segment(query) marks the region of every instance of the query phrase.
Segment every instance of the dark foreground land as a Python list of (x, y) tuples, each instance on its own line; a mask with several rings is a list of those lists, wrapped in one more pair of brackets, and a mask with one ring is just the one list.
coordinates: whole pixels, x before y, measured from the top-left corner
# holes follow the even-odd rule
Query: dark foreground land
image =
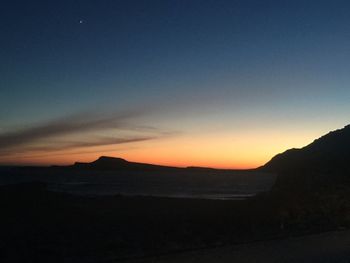
[(318, 234), (288, 238), (277, 240), (262, 241), (245, 244), (209, 249), (199, 250), (175, 254), (130, 261), (130, 263), (144, 263), (148, 262), (161, 263), (210, 263), (214, 262), (227, 263), (231, 262), (248, 263), (303, 263), (315, 262), (330, 263), (345, 263), (350, 262), (350, 230), (345, 231), (335, 231)]
[(0, 245), (0, 262), (112, 262), (136, 260), (153, 260), (155, 255), (163, 255), (199, 249), (217, 247), (241, 243), (246, 243), (262, 240), (270, 240), (340, 229), (349, 225), (348, 204), (335, 200), (337, 207), (325, 200), (311, 199), (304, 205), (292, 205), (295, 199), (291, 200), (263, 195), (244, 201), (232, 201), (168, 198), (111, 196), (87, 197), (47, 191), (44, 183), (27, 183), (0, 187), (1, 222), (0, 227), (1, 234)]

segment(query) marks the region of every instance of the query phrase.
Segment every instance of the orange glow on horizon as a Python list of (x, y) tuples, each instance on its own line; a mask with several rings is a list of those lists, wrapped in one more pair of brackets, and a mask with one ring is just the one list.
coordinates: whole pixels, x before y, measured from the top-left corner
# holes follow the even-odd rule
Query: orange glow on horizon
[(245, 133), (233, 135), (228, 133), (216, 134), (203, 134), (194, 138), (186, 135), (170, 138), (166, 138), (127, 144), (91, 147), (86, 150), (81, 148), (49, 153), (28, 152), (24, 154), (15, 154), (2, 159), (2, 164), (27, 165), (68, 165), (77, 162), (91, 162), (102, 156), (120, 157), (129, 161), (181, 167), (196, 166), (229, 169), (243, 169), (256, 168), (264, 164), (277, 154), (293, 147), (301, 147), (309, 143), (318, 136), (314, 134), (299, 134), (296, 136), (292, 133), (288, 134), (282, 133), (260, 133), (257, 137), (254, 133)]

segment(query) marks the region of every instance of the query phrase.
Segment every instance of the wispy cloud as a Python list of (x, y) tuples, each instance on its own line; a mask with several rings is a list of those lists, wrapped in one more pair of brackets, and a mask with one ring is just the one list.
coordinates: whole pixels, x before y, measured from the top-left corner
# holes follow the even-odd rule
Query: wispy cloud
[[(32, 152), (44, 152), (61, 151), (73, 149), (122, 144), (151, 140), (166, 136), (171, 132), (160, 130), (154, 127), (140, 125), (135, 123), (135, 119), (142, 117), (145, 113), (141, 111), (131, 111), (110, 114), (82, 113), (64, 117), (22, 129), (4, 133), (0, 133), (0, 155), (15, 153)], [(123, 131), (124, 135), (114, 136), (107, 136), (95, 135), (107, 130), (112, 130), (114, 134)]]
[(24, 149), (27, 151), (33, 151), (37, 152), (54, 151), (71, 150), (72, 149), (92, 147), (99, 146), (104, 146), (122, 144), (137, 142), (150, 140), (159, 138), (160, 137), (152, 136), (129, 136), (131, 137), (117, 138), (109, 137), (103, 138), (91, 139), (87, 141), (65, 142), (57, 143), (45, 146), (38, 146), (28, 147)]

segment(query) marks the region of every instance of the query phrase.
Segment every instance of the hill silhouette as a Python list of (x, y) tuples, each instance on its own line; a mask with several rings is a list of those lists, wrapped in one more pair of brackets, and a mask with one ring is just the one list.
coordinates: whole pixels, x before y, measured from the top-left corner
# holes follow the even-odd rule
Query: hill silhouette
[(291, 149), (277, 155), (259, 169), (266, 172), (269, 171), (277, 174), (276, 180), (270, 191), (263, 202), (265, 207), (268, 206), (274, 207), (275, 215), (279, 215), (282, 229), (286, 228), (291, 229), (292, 226), (301, 229), (310, 229), (315, 226), (319, 227), (323, 231), (328, 228), (335, 229), (350, 226), (350, 170), (349, 166), (350, 160), (350, 125), (343, 128), (330, 132), (302, 148), (298, 149)]
[(291, 149), (277, 155), (262, 167), (262, 169), (280, 173), (294, 171), (300, 171), (321, 172), (325, 173), (334, 172), (350, 172), (350, 124), (342, 129), (333, 131), (321, 137), (310, 144), (300, 149)]
[(271, 172), (278, 174), (276, 182), (272, 189), (292, 193), (299, 192), (303, 192), (308, 194), (335, 191), (339, 192), (339, 188), (350, 186), (350, 132), (350, 124), (343, 128), (333, 131), (315, 140), (311, 144), (299, 149), (291, 149), (275, 156), (270, 161), (259, 169)]
[(88, 163), (77, 162), (72, 166), (70, 167), (80, 169), (107, 170), (156, 170), (173, 169), (177, 169), (179, 168), (150, 164), (134, 162), (130, 162), (124, 159), (115, 157), (101, 156), (96, 160), (92, 162)]
[[(153, 171), (182, 171), (184, 170), (198, 172), (208, 172), (212, 171), (219, 172), (234, 171), (239, 171), (234, 169), (220, 169), (207, 167), (203, 167), (191, 166), (183, 168), (179, 167), (167, 166), (153, 164), (145, 163), (134, 162), (128, 161), (122, 158), (106, 156), (101, 156), (96, 160), (88, 163), (82, 162), (75, 162), (74, 165), (68, 166), (70, 168), (80, 169), (103, 170), (130, 170)], [(67, 168), (67, 166), (52, 166), (58, 168), (63, 168), (61, 167)], [(239, 170), (240, 172), (244, 170)]]

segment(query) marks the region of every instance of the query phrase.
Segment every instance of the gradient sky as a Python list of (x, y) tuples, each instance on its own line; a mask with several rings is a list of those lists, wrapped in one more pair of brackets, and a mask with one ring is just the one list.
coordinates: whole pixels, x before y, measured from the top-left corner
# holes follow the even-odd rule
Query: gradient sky
[(183, 166), (195, 165), (228, 168), (250, 168), (262, 165), (277, 153), (293, 147), (302, 147), (328, 131), (343, 127), (350, 122), (350, 1), (263, 1), (259, 0), (223, 1), (167, 0), (123, 1), (110, 0), (98, 1), (5, 1), (0, 2), (0, 164), (67, 164), (76, 161), (90, 161), (101, 155), (119, 156), (134, 161)]

